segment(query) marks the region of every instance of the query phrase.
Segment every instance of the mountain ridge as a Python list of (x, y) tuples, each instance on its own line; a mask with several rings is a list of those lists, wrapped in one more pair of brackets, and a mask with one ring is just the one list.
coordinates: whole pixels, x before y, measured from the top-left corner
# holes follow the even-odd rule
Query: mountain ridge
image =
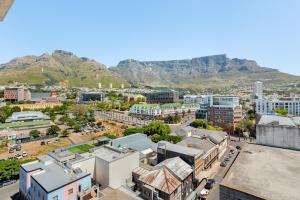
[(228, 58), (225, 54), (218, 54), (220, 55), (215, 55), (200, 57), (189, 59), (162, 61), (141, 61), (130, 59), (120, 61), (117, 66), (108, 68), (133, 84), (137, 84), (139, 83), (146, 86), (169, 87), (194, 87), (192, 88), (201, 87), (199, 88), (211, 87), (236, 86), (242, 84), (249, 84), (256, 80), (266, 81), (267, 84), (283, 84), (290, 81), (299, 81), (300, 77), (281, 72), (277, 69), (262, 67), (253, 60), (233, 58), (233, 59)]
[(76, 87), (98, 87), (98, 83), (101, 82), (104, 87), (108, 87), (111, 82), (114, 87), (120, 87), (121, 83), (128, 87), (128, 82), (113, 72), (107, 69), (105, 65), (87, 57), (77, 57), (74, 53), (62, 50), (55, 50), (52, 54), (44, 53), (39, 56), (29, 55), (15, 58), (8, 62), (0, 65), (0, 84), (23, 83), (42, 85), (56, 85)]

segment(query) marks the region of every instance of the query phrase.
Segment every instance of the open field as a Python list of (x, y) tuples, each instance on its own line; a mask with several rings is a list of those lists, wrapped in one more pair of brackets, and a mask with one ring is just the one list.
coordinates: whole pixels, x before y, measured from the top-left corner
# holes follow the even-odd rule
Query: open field
[(50, 124), (51, 121), (49, 120), (39, 120), (35, 121), (21, 122), (19, 122), (6, 123), (0, 124), (0, 129), (14, 128), (27, 127), (31, 127), (43, 125), (47, 125)]
[(89, 144), (81, 144), (83, 145), (74, 146), (67, 149), (68, 150), (73, 153), (80, 153), (78, 154), (86, 152), (90, 149), (94, 147), (93, 145)]

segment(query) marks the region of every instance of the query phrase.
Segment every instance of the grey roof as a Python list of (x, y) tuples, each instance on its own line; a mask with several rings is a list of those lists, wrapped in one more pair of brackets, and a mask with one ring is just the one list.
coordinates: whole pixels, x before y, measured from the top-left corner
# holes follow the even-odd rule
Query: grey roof
[(158, 147), (156, 147), (162, 149), (166, 148), (166, 150), (183, 154), (196, 157), (204, 154), (204, 151), (199, 149), (192, 148), (170, 143), (166, 141), (161, 141), (159, 142), (158, 143)]
[(226, 132), (222, 131), (214, 131), (203, 129), (197, 129), (197, 132), (192, 135), (196, 135), (202, 137), (208, 137), (213, 143), (218, 144), (219, 144), (225, 140), (228, 136), (228, 134)]
[(230, 188), (257, 196), (263, 199), (281, 200), (284, 199), (300, 199), (299, 185), (300, 175), (300, 155), (299, 151), (290, 150), (265, 146), (250, 144), (246, 144), (227, 174), (220, 184)]
[(76, 172), (70, 169), (68, 169), (54, 161), (54, 159), (48, 156), (40, 156), (38, 161), (34, 161), (29, 163), (23, 164), (22, 167), (24, 170), (28, 172), (36, 170), (41, 170), (32, 174), (31, 177), (37, 182), (48, 192), (52, 191), (64, 186), (65, 185), (84, 177), (90, 174), (80, 171), (76, 171)]
[(190, 147), (202, 150), (206, 153), (214, 149), (215, 148), (217, 148), (216, 144), (215, 144), (208, 139), (196, 137), (191, 136), (193, 137), (186, 137), (185, 139), (178, 143), (176, 144), (188, 147)]
[(268, 125), (285, 126), (295, 127), (297, 126), (295, 122), (294, 122), (292, 118), (288, 117), (279, 116), (275, 115), (263, 115), (260, 120), (258, 124), (259, 125)]
[(31, 93), (31, 99), (36, 101), (39, 100), (45, 99), (46, 100), (49, 98), (51, 93)]
[(168, 168), (171, 171), (182, 181), (186, 179), (193, 171), (193, 170), (190, 165), (189, 165), (185, 162), (179, 157), (177, 157), (173, 158), (167, 159), (157, 165), (156, 167), (164, 166)]
[(138, 134), (134, 134), (127, 136), (123, 137), (112, 140), (111, 143), (114, 148), (128, 148), (133, 149), (139, 151), (143, 151), (143, 150), (151, 148), (151, 149), (156, 150), (157, 148), (157, 144), (153, 142), (149, 139), (147, 137), (145, 134), (137, 133)]
[(293, 120), (295, 124), (299, 126), (300, 124), (300, 117), (293, 117)]

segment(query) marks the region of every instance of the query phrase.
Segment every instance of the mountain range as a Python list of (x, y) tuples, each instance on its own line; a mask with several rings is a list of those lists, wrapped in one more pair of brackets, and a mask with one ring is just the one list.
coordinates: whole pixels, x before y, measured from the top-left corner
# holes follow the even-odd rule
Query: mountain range
[(25, 56), (16, 58), (7, 63), (0, 65), (0, 84), (14, 84), (12, 83), (43, 85), (54, 85), (78, 87), (97, 87), (100, 81), (103, 87), (108, 87), (111, 82), (114, 87), (119, 87), (123, 84), (129, 86), (128, 82), (112, 71), (108, 70), (106, 66), (91, 59), (84, 57), (78, 57), (69, 51), (57, 50), (51, 54), (45, 53), (39, 56)]
[(139, 61), (130, 59), (122, 61), (115, 67), (108, 68), (133, 84), (138, 84), (155, 87), (195, 88), (218, 88), (248, 85), (257, 80), (262, 81), (271, 86), (283, 85), (300, 81), (300, 77), (284, 73), (275, 69), (259, 66), (254, 60), (240, 59), (236, 58), (232, 59), (228, 58), (225, 54), (217, 55), (193, 58), (193, 59), (174, 60), (168, 61)]
[(44, 85), (57, 85), (75, 87), (98, 87), (98, 83), (101, 82), (103, 87), (107, 87), (111, 83), (116, 87), (132, 85), (137, 86), (184, 88), (220, 88), (236, 86), (242, 86), (252, 84), (254, 81), (259, 80), (270, 86), (285, 85), (292, 83), (299, 83), (300, 77), (284, 73), (272, 68), (262, 67), (252, 60), (234, 58), (230, 59), (225, 54), (201, 57), (190, 59), (163, 61), (139, 61), (130, 59), (119, 62), (117, 66), (108, 68), (103, 64), (91, 59), (84, 57), (79, 57), (69, 51), (57, 50), (51, 54), (45, 53), (39, 56), (33, 56), (33, 55), (16, 58), (7, 63), (0, 65), (0, 85), (17, 84)]

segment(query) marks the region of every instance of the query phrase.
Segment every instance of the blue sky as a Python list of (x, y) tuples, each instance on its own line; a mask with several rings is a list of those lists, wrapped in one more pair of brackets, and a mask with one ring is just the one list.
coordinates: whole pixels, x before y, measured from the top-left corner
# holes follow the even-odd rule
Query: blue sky
[(115, 65), (121, 60), (131, 58), (141, 60), (164, 60), (188, 58), (225, 53), (231, 58), (246, 58), (256, 60), (260, 65), (279, 69), (285, 72), (300, 75), (300, 1), (296, 0), (151, 0), (38, 0), (17, 0), (6, 17), (5, 21), (0, 24), (0, 63), (4, 63), (15, 57), (31, 54), (38, 55), (44, 52), (51, 52), (56, 49), (62, 49), (73, 52), (78, 55), (93, 58), (109, 67)]

